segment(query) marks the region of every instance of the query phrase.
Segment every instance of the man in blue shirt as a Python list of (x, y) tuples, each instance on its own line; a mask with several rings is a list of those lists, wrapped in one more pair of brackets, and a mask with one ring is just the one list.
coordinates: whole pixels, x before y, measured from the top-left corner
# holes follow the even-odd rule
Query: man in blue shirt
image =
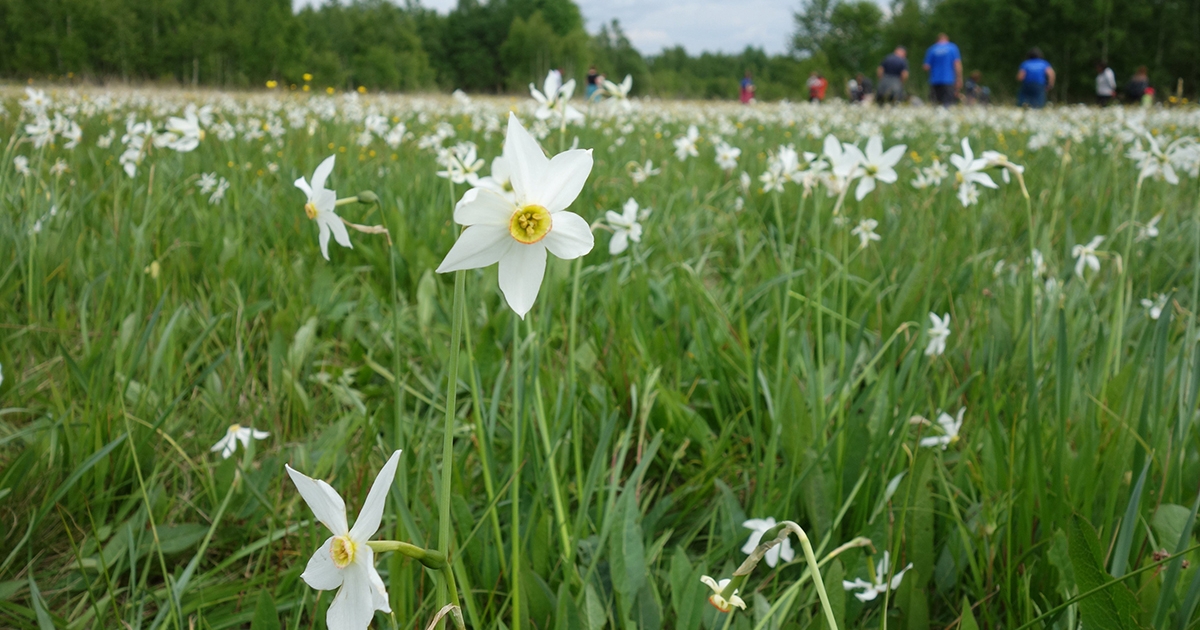
[(949, 106), (957, 100), (957, 91), (962, 88), (963, 76), (962, 64), (960, 52), (957, 46), (949, 41), (949, 36), (942, 32), (938, 37), (937, 42), (927, 50), (924, 61), (923, 68), (929, 75), (929, 80), (931, 91), (931, 100), (944, 106)]
[(1021, 83), (1018, 94), (1018, 105), (1039, 109), (1045, 106), (1047, 92), (1053, 87), (1055, 79), (1055, 73), (1049, 62), (1045, 61), (1039, 48), (1035, 47), (1029, 51), (1026, 59), (1020, 66), (1016, 79)]

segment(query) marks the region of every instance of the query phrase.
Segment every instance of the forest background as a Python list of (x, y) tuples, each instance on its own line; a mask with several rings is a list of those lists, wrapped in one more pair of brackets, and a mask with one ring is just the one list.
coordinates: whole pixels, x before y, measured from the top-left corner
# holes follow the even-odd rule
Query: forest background
[(649, 54), (636, 50), (615, 20), (589, 34), (579, 7), (570, 0), (462, 0), (445, 15), (412, 1), (360, 0), (326, 3), (294, 11), (291, 0), (0, 0), (0, 77), (21, 81), (154, 83), (231, 89), (258, 88), (273, 80), (279, 89), (366, 89), (374, 91), (465, 91), (473, 93), (519, 93), (553, 67), (581, 80), (592, 63), (611, 79), (634, 76), (634, 94), (673, 98), (735, 98), (742, 73), (752, 71), (761, 99), (806, 98), (804, 83), (812, 70), (825, 74), (838, 96), (846, 80), (861, 71), (872, 77), (881, 58), (896, 45), (908, 45), (914, 72), (911, 92), (924, 95), (924, 73), (919, 71), (921, 55), (939, 32), (946, 31), (961, 48), (966, 71), (980, 70), (999, 99), (1012, 98), (1016, 85), (1012, 75), (1030, 47), (1039, 46), (1058, 71), (1059, 83), (1051, 97), (1062, 103), (1091, 100), (1096, 60), (1107, 61), (1123, 84), (1137, 66), (1146, 65), (1160, 94), (1175, 94), (1181, 79), (1185, 95), (1194, 95), (1200, 69), (1200, 0), (894, 0), (888, 7), (871, 0), (802, 0), (795, 8), (795, 28), (785, 54), (769, 55), (759, 46), (739, 52), (690, 54), (680, 45)]

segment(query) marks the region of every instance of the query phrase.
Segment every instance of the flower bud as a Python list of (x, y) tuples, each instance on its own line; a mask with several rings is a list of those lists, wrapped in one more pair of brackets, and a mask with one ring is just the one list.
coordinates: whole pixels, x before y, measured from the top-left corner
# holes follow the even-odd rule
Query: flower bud
[(368, 190), (369, 191), (363, 191), (358, 193), (357, 196), (359, 203), (366, 204), (374, 204), (378, 203), (378, 199), (377, 195), (373, 192)]

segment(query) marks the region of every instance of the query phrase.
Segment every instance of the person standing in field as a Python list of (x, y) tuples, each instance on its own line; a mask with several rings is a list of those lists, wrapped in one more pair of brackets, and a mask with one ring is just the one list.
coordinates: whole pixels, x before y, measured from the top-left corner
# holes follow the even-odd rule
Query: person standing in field
[(1150, 88), (1147, 67), (1143, 65), (1138, 67), (1126, 87), (1126, 96), (1129, 102), (1136, 104), (1142, 102), (1144, 96)]
[(1096, 100), (1098, 105), (1102, 107), (1106, 106), (1115, 98), (1117, 86), (1113, 70), (1103, 61), (1097, 61), (1095, 65), (1096, 71)]
[(586, 80), (585, 93), (585, 98), (591, 100), (600, 88), (602, 84), (598, 71), (595, 65), (589, 67)]
[(810, 75), (810, 77), (806, 83), (808, 90), (810, 103), (819, 103), (824, 100), (828, 82), (820, 73), (813, 71)]
[(885, 57), (877, 69), (878, 88), (877, 101), (881, 106), (887, 103), (903, 102), (904, 98), (904, 87), (909, 75), (909, 70), (906, 47), (897, 46), (892, 53)]
[(932, 101), (943, 106), (949, 106), (957, 101), (957, 93), (961, 89), (963, 81), (963, 74), (961, 56), (959, 49), (954, 43), (950, 42), (948, 35), (944, 33), (940, 33), (935, 44), (927, 50), (924, 60), (923, 68), (928, 74)]
[(746, 71), (740, 85), (740, 103), (747, 104), (753, 100), (755, 93), (755, 88), (750, 71)]
[(1055, 73), (1050, 63), (1045, 60), (1039, 48), (1035, 47), (1029, 51), (1027, 58), (1020, 66), (1016, 77), (1020, 84), (1018, 95), (1018, 106), (1025, 106), (1035, 109), (1039, 109), (1045, 106), (1047, 92), (1052, 89), (1055, 81)]

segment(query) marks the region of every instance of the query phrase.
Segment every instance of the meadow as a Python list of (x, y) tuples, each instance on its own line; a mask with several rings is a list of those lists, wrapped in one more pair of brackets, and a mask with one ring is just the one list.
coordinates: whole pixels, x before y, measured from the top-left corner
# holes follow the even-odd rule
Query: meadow
[[(6, 89), (0, 102), (0, 367), (0, 626), (15, 628), (228, 628), (427, 627), (440, 611), (472, 628), (573, 629), (1026, 628), (1194, 628), (1200, 588), (1197, 309), (1200, 298), (1200, 110), (1061, 107), (1034, 113), (1006, 107), (935, 109), (624, 100), (567, 103), (553, 85), (534, 98), (50, 88)], [(480, 254), (442, 274), (469, 214), (454, 207), (516, 197), (509, 248), (549, 247), (545, 274)], [(566, 207), (590, 226), (565, 255), (566, 221), (550, 202), (522, 206), (535, 157), (515, 152), (510, 111), (521, 127), (587, 179)], [(380, 576), (383, 592), (347, 578), (314, 590), (310, 562), (358, 567)], [(344, 498), (348, 518), (380, 523), (372, 547), (318, 505), (332, 490)], [(807, 533), (765, 549), (787, 520)], [(331, 155), (331, 203), (313, 173)], [(358, 616), (328, 613), (343, 596)], [(737, 571), (751, 552), (766, 557), (749, 572)]]

